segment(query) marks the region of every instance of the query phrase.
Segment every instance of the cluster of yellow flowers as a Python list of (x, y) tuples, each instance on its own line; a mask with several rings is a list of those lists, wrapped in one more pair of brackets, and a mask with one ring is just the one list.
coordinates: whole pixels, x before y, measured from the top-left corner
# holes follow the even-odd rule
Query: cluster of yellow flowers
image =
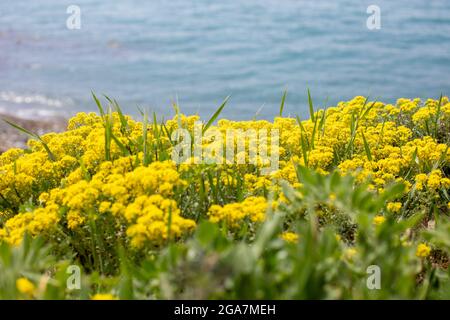
[(19, 292), (24, 295), (28, 298), (32, 297), (36, 289), (35, 285), (29, 280), (27, 278), (21, 277), (16, 280), (16, 287)]
[(218, 222), (225, 222), (228, 226), (233, 227), (237, 227), (241, 224), (244, 219), (249, 219), (253, 222), (262, 222), (265, 218), (265, 214), (267, 210), (268, 206), (267, 200), (263, 197), (247, 197), (244, 201), (240, 203), (236, 203), (228, 204), (224, 206), (216, 205), (212, 205), (209, 210), (208, 214), (210, 221), (217, 223)]
[(426, 186), (430, 190), (436, 190), (440, 188), (442, 188), (446, 189), (450, 188), (450, 179), (445, 177), (443, 177), (443, 174), (441, 170), (433, 170), (429, 175), (421, 173), (421, 174), (416, 175), (415, 179), (416, 183), (416, 189), (419, 190), (423, 190)]
[[(159, 159), (157, 153), (163, 151), (170, 155), (173, 149), (172, 132), (179, 127), (192, 131), (200, 117), (178, 115), (162, 124), (149, 125), (144, 135), (144, 124), (116, 112), (109, 115), (99, 116), (93, 113), (80, 113), (70, 120), (66, 132), (43, 135), (42, 141), (29, 140), (29, 150), (11, 149), (0, 156), (0, 238), (12, 244), (19, 244), (25, 232), (33, 236), (56, 233), (73, 234), (82, 231), (89, 223), (103, 217), (108, 217), (118, 234), (125, 234), (134, 248), (142, 248), (148, 245), (160, 245), (169, 238), (181, 238), (195, 228), (196, 222), (190, 218), (199, 216), (194, 212), (185, 212), (184, 198), (199, 194), (200, 187), (186, 177), (194, 170), (195, 164), (176, 165), (168, 159)], [(358, 182), (367, 182), (373, 192), (382, 192), (386, 186), (394, 182), (403, 182), (407, 190), (440, 197), (443, 209), (449, 210), (450, 204), (445, 197), (450, 186), (450, 181), (441, 164), (450, 161), (450, 152), (447, 139), (450, 122), (450, 104), (447, 97), (437, 100), (399, 99), (395, 105), (369, 101), (359, 96), (347, 102), (340, 102), (337, 106), (317, 111), (307, 120), (279, 116), (272, 122), (264, 120), (242, 121), (220, 120), (208, 129), (225, 132), (229, 129), (265, 129), (269, 133), (276, 129), (279, 133), (279, 169), (269, 175), (259, 174), (264, 161), (232, 167), (241, 178), (244, 191), (241, 197), (229, 197), (221, 201), (214, 201), (205, 211), (212, 222), (224, 222), (232, 228), (239, 227), (244, 220), (253, 223), (263, 222), (268, 205), (267, 192), (276, 192), (274, 199), (282, 199), (280, 181), (286, 181), (295, 187), (301, 187), (294, 167), (299, 163), (325, 174), (337, 168), (342, 175), (354, 175)], [(237, 179), (226, 173), (203, 182), (203, 192), (208, 193), (219, 180), (227, 181), (229, 189), (237, 187)], [(387, 210), (395, 214), (404, 208), (402, 202), (387, 203)], [(109, 144), (105, 134), (107, 117), (112, 125)], [(294, 235), (284, 234), (283, 239), (294, 242)], [(373, 223), (378, 224), (384, 223), (384, 217), (378, 216)], [(153, 152), (151, 161), (144, 160), (148, 152)], [(194, 194), (181, 194), (190, 187)], [(243, 198), (242, 202), (236, 202), (236, 198)], [(53, 154), (50, 158), (47, 149)], [(218, 142), (208, 141), (210, 145)]]
[(172, 235), (178, 238), (187, 232), (194, 229), (196, 224), (193, 220), (182, 218), (180, 215), (180, 211), (177, 207), (177, 203), (173, 200), (165, 199), (159, 195), (153, 195), (151, 196), (140, 196), (131, 204), (125, 209), (125, 216), (129, 223), (134, 223), (127, 229), (127, 235), (132, 239), (131, 244), (135, 247), (140, 248), (146, 243), (151, 242), (155, 243), (166, 239)]
[(391, 202), (387, 204), (387, 209), (392, 212), (396, 213), (400, 211), (402, 207), (402, 203), (398, 202)]
[(58, 205), (53, 204), (45, 208), (39, 208), (32, 212), (19, 213), (6, 221), (4, 228), (0, 229), (0, 239), (4, 239), (9, 243), (15, 245), (20, 244), (25, 232), (27, 232), (31, 235), (34, 236), (42, 234), (54, 228), (60, 219), (58, 212), (59, 210)]
[(377, 226), (383, 224), (386, 220), (387, 219), (383, 216), (379, 215), (373, 218), (373, 224)]
[(424, 243), (420, 243), (417, 247), (416, 252), (416, 256), (421, 258), (425, 258), (429, 256), (431, 252), (431, 248), (427, 245)]
[(170, 199), (175, 188), (183, 185), (184, 181), (180, 179), (175, 167), (171, 162), (154, 162), (147, 167), (139, 166), (133, 170), (130, 164), (131, 158), (124, 157), (113, 163), (104, 161), (100, 166), (99, 170), (90, 181), (84, 180), (79, 170), (75, 170), (66, 180), (63, 187), (53, 189), (40, 195), (39, 199), (42, 206), (31, 212), (19, 213), (6, 222), (4, 228), (0, 229), (0, 237), (12, 244), (19, 244), (26, 230), (32, 235), (42, 234), (46, 231), (56, 228), (58, 222), (72, 231), (82, 228), (86, 221), (97, 219), (99, 215), (110, 214), (117, 224), (128, 226), (127, 234), (131, 239), (131, 244), (138, 248), (147, 242), (155, 245), (168, 238), (168, 231), (174, 237), (180, 237), (195, 227), (195, 222), (189, 219), (182, 218), (176, 202)]
[(299, 235), (293, 232), (286, 231), (281, 234), (281, 238), (285, 241), (291, 243), (297, 243), (299, 240)]

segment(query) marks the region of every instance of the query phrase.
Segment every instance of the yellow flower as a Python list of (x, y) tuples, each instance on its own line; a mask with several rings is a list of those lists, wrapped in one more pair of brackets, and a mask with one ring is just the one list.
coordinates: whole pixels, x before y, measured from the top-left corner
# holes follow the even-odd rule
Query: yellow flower
[(244, 219), (249, 218), (253, 222), (261, 222), (265, 220), (265, 214), (268, 207), (267, 200), (263, 197), (247, 197), (243, 202), (239, 203), (234, 203), (228, 204), (224, 206), (214, 205), (211, 206), (208, 215), (211, 222), (217, 223), (223, 221), (227, 223), (231, 227), (238, 228)]
[(447, 189), (450, 188), (450, 179), (448, 178), (442, 178), (440, 182), (442, 187)]
[(291, 232), (285, 232), (281, 234), (281, 238), (287, 242), (292, 243), (297, 243), (299, 239), (299, 235), (295, 233)]
[(392, 212), (396, 213), (400, 211), (402, 206), (402, 203), (398, 202), (391, 202), (387, 204), (387, 209)]
[(79, 212), (75, 211), (70, 211), (67, 215), (67, 220), (69, 229), (74, 230), (76, 229), (84, 223), (85, 219)]
[(383, 216), (382, 216), (378, 215), (380, 216), (375, 216), (373, 219), (373, 224), (376, 225), (380, 225), (385, 222), (386, 218)]
[(111, 207), (111, 203), (106, 201), (104, 201), (100, 203), (99, 210), (100, 213), (106, 213)]
[(332, 193), (329, 194), (329, 199), (328, 197), (329, 201), (334, 202), (336, 199), (336, 194), (332, 192)]
[(434, 170), (429, 176), (428, 178), (427, 185), (430, 189), (435, 190), (439, 188), (441, 184), (441, 172), (438, 170)]
[(426, 183), (428, 178), (426, 174), (419, 174), (415, 176), (416, 185), (416, 189), (420, 191), (421, 189), (422, 191), (425, 184)]
[[(195, 228), (197, 223), (193, 219), (201, 211), (197, 199), (200, 191), (208, 197), (217, 195), (226, 204), (210, 206), (206, 217), (214, 223), (223, 223), (232, 229), (249, 222), (252, 234), (255, 224), (265, 221), (267, 208), (272, 204), (273, 212), (297, 202), (283, 194), (283, 183), (289, 183), (295, 190), (295, 198), (303, 199), (306, 193), (297, 173), (297, 164), (304, 165), (326, 177), (336, 167), (339, 174), (353, 176), (356, 185), (367, 184), (367, 189), (374, 194), (382, 194), (391, 183), (402, 183), (409, 190), (425, 191), (417, 196), (417, 210), (428, 205), (431, 197), (437, 201), (440, 208), (450, 205), (439, 190), (450, 188), (450, 182), (442, 163), (450, 161), (450, 151), (445, 143), (440, 143), (428, 133), (427, 127), (438, 117), (441, 124), (438, 130), (445, 132), (450, 124), (450, 104), (444, 96), (439, 113), (439, 100), (428, 99), (424, 104), (420, 99), (399, 99), (396, 104), (368, 103), (365, 97), (359, 96), (326, 109), (315, 111), (315, 119), (321, 119), (320, 131), (313, 119), (304, 119), (298, 123), (294, 117), (277, 117), (273, 121), (259, 120), (244, 121), (220, 120), (208, 130), (226, 133), (229, 129), (241, 131), (245, 141), (239, 146), (237, 134), (229, 141), (208, 137), (201, 140), (207, 144), (201, 151), (208, 153), (221, 148), (223, 143), (230, 142), (235, 148), (232, 160), (246, 160), (237, 166), (220, 165), (214, 166), (192, 165), (203, 161), (200, 155), (191, 155), (181, 167), (169, 160), (157, 161), (174, 152), (173, 141), (164, 133), (172, 133), (178, 127), (188, 129), (192, 134), (201, 117), (177, 114), (174, 118), (147, 131), (148, 146), (157, 146), (157, 150), (153, 150), (150, 164), (144, 165), (144, 155), (141, 149), (144, 125), (127, 117), (126, 127), (117, 111), (110, 115), (115, 141), (106, 155), (104, 117), (91, 113), (80, 113), (68, 121), (67, 132), (44, 134), (42, 138), (56, 158), (51, 162), (42, 142), (32, 140), (28, 144), (29, 150), (12, 149), (0, 155), (0, 240), (12, 245), (19, 245), (24, 235), (41, 236), (53, 244), (77, 241), (81, 251), (90, 256), (97, 243), (91, 244), (88, 239), (97, 239), (87, 227), (92, 222), (105, 223), (110, 234), (104, 236), (108, 245), (115, 246), (115, 242), (124, 240), (133, 249), (161, 249), (172, 238), (182, 242)], [(269, 163), (261, 154), (279, 151), (279, 169), (269, 175), (263, 175), (261, 169)], [(316, 209), (333, 215), (338, 213), (336, 194), (329, 191), (328, 199)], [(268, 136), (257, 134), (263, 143), (259, 147), (252, 144), (246, 131), (266, 130)], [(402, 210), (405, 202), (389, 202), (383, 210), (395, 214)], [(288, 242), (297, 242), (300, 236), (291, 232), (285, 232), (279, 236)], [(379, 226), (387, 221), (381, 212), (373, 212), (373, 224)], [(428, 256), (431, 250), (425, 243), (417, 247), (418, 257)], [(357, 253), (354, 247), (344, 251), (342, 258), (352, 260)], [(276, 129), (279, 146), (268, 146)], [(350, 141), (352, 146), (351, 157), (340, 157), (347, 153)], [(298, 214), (303, 214), (303, 205), (300, 201)], [(245, 200), (233, 202), (237, 194)], [(437, 164), (431, 172), (422, 171)], [(355, 116), (358, 116), (358, 126), (354, 128)], [(255, 153), (255, 157), (247, 154), (247, 150)], [(126, 151), (119, 147), (122, 142)], [(275, 199), (270, 205), (269, 198)], [(60, 239), (65, 236), (74, 238)]]
[(26, 278), (22, 277), (16, 280), (16, 286), (18, 291), (23, 294), (29, 295), (32, 296), (35, 290), (36, 289), (34, 284)]
[(357, 254), (357, 250), (354, 248), (350, 248), (346, 249), (344, 253), (344, 257), (349, 260), (353, 260), (354, 256)]
[(106, 294), (98, 293), (91, 297), (91, 300), (118, 300), (118, 298), (111, 294)]
[(416, 256), (421, 258), (425, 258), (429, 256), (431, 252), (431, 248), (427, 245), (423, 243), (422, 243), (417, 246), (416, 255)]
[(171, 221), (170, 236), (174, 238), (180, 238), (194, 229), (196, 225), (194, 220), (186, 219), (180, 216), (180, 211), (177, 206), (177, 203), (173, 200), (166, 199), (159, 195), (154, 195), (150, 196), (140, 196), (125, 209), (124, 215), (130, 224), (126, 232), (127, 236), (131, 238), (131, 243), (134, 248), (142, 248), (147, 241), (156, 244), (160, 244), (169, 237), (167, 225), (170, 214), (171, 216)]

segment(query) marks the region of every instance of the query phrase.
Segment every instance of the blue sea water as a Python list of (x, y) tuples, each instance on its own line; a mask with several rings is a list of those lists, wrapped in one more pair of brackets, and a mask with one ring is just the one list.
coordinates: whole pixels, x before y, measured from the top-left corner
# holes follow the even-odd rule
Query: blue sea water
[[(177, 100), (184, 113), (199, 113), (207, 118), (228, 94), (232, 97), (222, 115), (233, 119), (269, 118), (277, 114), (283, 88), (289, 91), (285, 113), (306, 115), (306, 89), (310, 88), (316, 105), (323, 107), (359, 95), (367, 95), (390, 103), (401, 97), (437, 97), (442, 93), (450, 95), (450, 1), (446, 0), (319, 0), (311, 1), (289, 0), (153, 0), (149, 1), (127, 0), (116, 1), (96, 0), (0, 0), (0, 110), (31, 117), (57, 114), (69, 116), (80, 110), (96, 110), (89, 91), (107, 94), (117, 99), (126, 111), (137, 115), (136, 107), (148, 108), (166, 116), (173, 114), (171, 103)], [(381, 30), (370, 30), (366, 27), (367, 7), (374, 4), (381, 8)], [(71, 30), (66, 27), (68, 5), (78, 5), (81, 10), (81, 30)]]

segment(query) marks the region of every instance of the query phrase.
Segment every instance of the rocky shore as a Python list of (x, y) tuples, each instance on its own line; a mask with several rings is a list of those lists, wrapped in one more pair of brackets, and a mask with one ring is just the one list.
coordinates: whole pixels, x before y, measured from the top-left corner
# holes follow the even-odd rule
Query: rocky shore
[(8, 114), (0, 114), (0, 153), (4, 152), (9, 149), (15, 147), (22, 148), (26, 147), (26, 143), (29, 137), (25, 134), (12, 127), (2, 119), (5, 119), (19, 125), (20, 126), (40, 135), (50, 132), (59, 132), (64, 130), (67, 122), (61, 118), (30, 119), (21, 118)]

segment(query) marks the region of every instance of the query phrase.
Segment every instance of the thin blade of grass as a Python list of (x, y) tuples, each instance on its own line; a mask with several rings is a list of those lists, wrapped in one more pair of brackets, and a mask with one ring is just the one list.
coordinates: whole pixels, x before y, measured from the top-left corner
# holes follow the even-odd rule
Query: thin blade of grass
[(101, 104), (101, 103), (93, 91), (91, 91), (92, 96), (99, 110), (101, 116), (104, 117), (105, 117), (105, 112)]
[(32, 139), (39, 141), (42, 145), (46, 151), (50, 160), (52, 161), (56, 161), (56, 158), (54, 154), (53, 154), (48, 146), (39, 135), (28, 130), (6, 119), (3, 119), (4, 123), (5, 122), (12, 127), (21, 132), (27, 135)]
[(203, 128), (202, 133), (204, 134), (208, 129), (214, 122), (218, 117), (227, 103), (230, 97), (231, 96), (227, 96), (220, 106), (209, 120), (207, 123)]
[(312, 99), (309, 88), (307, 91), (308, 95), (308, 101), (310, 116), (311, 121), (315, 122), (314, 121), (315, 116), (314, 113), (314, 108)]
[(148, 134), (148, 120), (147, 111), (146, 109), (144, 113), (143, 111), (143, 118), (144, 116), (143, 123), (143, 150), (144, 158), (143, 160), (144, 166), (148, 166), (149, 162), (148, 155), (148, 144), (147, 140)]
[(363, 132), (361, 132), (362, 137), (363, 141), (366, 154), (367, 157), (369, 161), (372, 161), (372, 156), (370, 147), (367, 141)]
[(283, 93), (280, 105), (279, 114), (280, 117), (282, 117), (283, 112), (285, 104), (285, 102), (287, 94), (287, 89), (285, 89)]

